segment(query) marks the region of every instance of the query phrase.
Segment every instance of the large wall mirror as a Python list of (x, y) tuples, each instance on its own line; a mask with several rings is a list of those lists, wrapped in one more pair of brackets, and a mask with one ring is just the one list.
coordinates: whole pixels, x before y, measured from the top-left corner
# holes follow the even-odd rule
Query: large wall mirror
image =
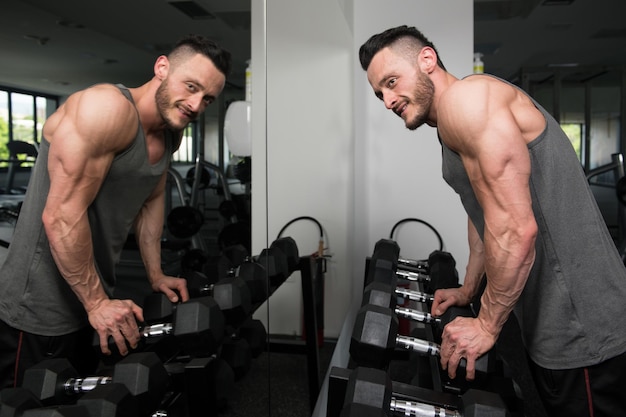
[[(165, 273), (189, 277), (189, 284), (218, 298), (218, 284), (227, 280), (248, 256), (258, 256), (261, 249), (269, 246), (270, 242), (251, 247), (251, 157), (245, 143), (230, 146), (225, 135), (228, 108), (246, 102), (251, 64), (251, 0), (152, 1), (142, 0), (127, 2), (119, 0), (97, 3), (68, 0), (51, 2), (44, 0), (9, 0), (3, 3), (0, 19), (0, 48), (3, 54), (0, 76), (0, 189), (0, 210), (13, 213), (23, 199), (32, 164), (18, 162), (8, 150), (7, 142), (26, 142), (34, 146), (41, 141), (41, 127), (53, 111), (73, 92), (100, 82), (120, 83), (132, 88), (141, 85), (152, 77), (154, 60), (169, 50), (177, 39), (188, 33), (200, 33), (212, 39), (232, 53), (233, 69), (222, 94), (199, 119), (185, 130), (183, 141), (170, 170), (166, 199), (166, 221), (164, 227), (162, 261)], [(193, 396), (201, 400), (189, 402), (189, 406), (203, 409), (199, 415), (264, 416), (272, 414), (270, 392), (270, 377), (279, 391), (280, 381), (277, 369), (293, 369), (303, 356), (282, 367), (275, 365), (265, 342), (269, 308), (258, 295), (268, 289), (259, 284), (268, 280), (253, 268), (255, 283), (235, 281), (222, 288), (235, 293), (230, 302), (236, 313), (229, 316), (221, 345), (213, 354), (229, 366), (204, 364), (207, 374), (190, 376), (197, 384)], [(118, 281), (115, 297), (132, 299), (142, 306), (150, 290), (133, 236), (129, 236), (117, 271)], [(0, 263), (4, 261), (15, 225), (15, 218), (6, 219), (2, 214)], [(189, 358), (173, 358), (167, 368), (178, 376)], [(235, 298), (242, 282), (247, 292), (257, 289), (246, 302)]]
[[(190, 407), (210, 407), (201, 414), (231, 416), (310, 415), (333, 348), (315, 326), (324, 324), (323, 308), (316, 306), (317, 322), (310, 322), (309, 304), (303, 303), (303, 293), (320, 290), (319, 278), (326, 266), (309, 256), (323, 245), (325, 226), (311, 216), (291, 216), (269, 209), (252, 214), (253, 198), (266, 202), (271, 198), (272, 187), (251, 181), (253, 169), (249, 127), (251, 110), (262, 133), (253, 139), (266, 142), (265, 60), (280, 50), (280, 44), (267, 45), (267, 3), (253, 0), (131, 1), (114, 0), (96, 4), (73, 0), (6, 0), (0, 15), (0, 49), (3, 53), (0, 82), (0, 210), (14, 212), (24, 197), (32, 165), (10, 155), (8, 142), (24, 142), (37, 147), (45, 120), (74, 92), (100, 82), (121, 83), (128, 87), (140, 86), (152, 77), (155, 58), (167, 52), (178, 38), (189, 33), (199, 33), (213, 39), (232, 53), (233, 69), (222, 94), (197, 121), (189, 125), (170, 169), (166, 194), (162, 260), (165, 273), (186, 277), (196, 293), (217, 292), (216, 285), (234, 275), (245, 279), (250, 301), (230, 300), (241, 317), (239, 306), (249, 302), (244, 319), (229, 321), (221, 346), (215, 354), (226, 361), (229, 367), (211, 366), (212, 380), (204, 389), (199, 381), (193, 395), (203, 401), (190, 402)], [(115, 297), (131, 299), (144, 307), (150, 291), (137, 246), (131, 233), (118, 265)], [(5, 221), (0, 222), (1, 241), (0, 262), (4, 261), (15, 225), (15, 217)], [(289, 254), (289, 268), (281, 280), (276, 271), (282, 263), (271, 250), (276, 247)], [(167, 367), (179, 371), (190, 358), (172, 357)], [(265, 157), (260, 158), (258, 175), (270, 182)], [(267, 292), (279, 300), (270, 304), (262, 299)], [(252, 224), (254, 219), (261, 231), (253, 239)], [(277, 159), (281, 153), (264, 146)], [(280, 11), (275, 9), (271, 19), (279, 19)], [(228, 287), (236, 292), (240, 281)], [(317, 340), (305, 335), (307, 327)], [(309, 284), (303, 289), (303, 279)]]

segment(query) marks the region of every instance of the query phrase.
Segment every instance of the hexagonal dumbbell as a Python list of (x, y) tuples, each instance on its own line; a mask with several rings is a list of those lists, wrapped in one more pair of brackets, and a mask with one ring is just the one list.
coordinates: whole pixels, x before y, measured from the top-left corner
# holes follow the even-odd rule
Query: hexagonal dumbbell
[(205, 296), (211, 296), (217, 303), (224, 316), (226, 323), (231, 325), (236, 326), (243, 321), (251, 314), (252, 304), (250, 290), (245, 281), (239, 277), (235, 276), (225, 278), (215, 283), (211, 283), (207, 276), (200, 272), (193, 271), (181, 274), (187, 281), (190, 297), (194, 298)]
[(31, 391), (40, 402), (45, 405), (65, 404), (75, 399), (76, 395), (90, 391), (101, 385), (113, 383), (119, 383), (125, 386), (144, 411), (150, 411), (157, 407), (167, 390), (169, 379), (168, 373), (156, 354), (152, 352), (141, 352), (129, 355), (115, 365), (112, 376), (93, 376), (81, 378), (66, 358), (58, 358), (45, 360), (25, 371), (23, 382), (23, 387)]
[(429, 313), (401, 306), (397, 306), (398, 295), (403, 295), (412, 300), (422, 300), (426, 301), (431, 299), (424, 293), (414, 291), (407, 289), (393, 289), (390, 285), (379, 282), (371, 282), (364, 290), (362, 301), (362, 306), (371, 305), (375, 305), (390, 309), (398, 316), (414, 321), (429, 324), (436, 325), (441, 330), (456, 317), (473, 317), (472, 310), (467, 307), (452, 306), (440, 317), (433, 316)]
[(40, 408), (44, 405), (37, 399), (32, 391), (23, 387), (15, 387), (13, 388), (6, 388), (0, 391), (0, 416), (5, 417), (21, 417), (26, 410)]
[[(461, 396), (461, 409), (444, 408), (444, 404), (439, 404), (435, 401), (427, 402), (425, 397), (422, 401), (407, 400), (397, 399), (392, 390), (392, 382), (385, 371), (372, 368), (358, 367), (351, 372), (349, 377), (341, 417), (381, 417), (389, 415), (422, 416), (471, 417), (485, 416), (504, 417), (509, 415), (506, 407), (500, 396), (494, 393), (470, 389)], [(425, 391), (422, 395), (427, 396)]]
[(428, 261), (421, 261), (409, 260), (399, 257), (400, 248), (395, 241), (388, 239), (381, 239), (376, 243), (374, 252), (369, 261), (366, 280), (366, 284), (376, 281), (385, 282), (395, 287), (398, 279), (421, 282), (432, 292), (440, 288), (447, 288), (458, 287), (458, 273), (456, 269), (456, 262), (450, 253), (442, 251), (433, 251), (429, 256)]
[[(196, 355), (210, 354), (216, 352), (224, 336), (225, 328), (225, 322), (224, 315), (216, 301), (210, 296), (195, 298), (183, 303), (176, 304), (176, 308), (170, 308), (169, 313), (164, 315), (162, 322), (153, 322), (140, 328), (139, 332), (142, 338), (143, 345), (154, 340), (161, 340), (167, 336), (173, 336), (180, 347), (189, 355)], [(113, 353), (117, 351), (113, 339), (109, 336), (109, 347)], [(94, 348), (99, 349), (99, 337), (96, 332), (93, 342)], [(172, 306), (168, 299), (167, 302)]]
[[(396, 347), (400, 347), (420, 354), (438, 356), (440, 352), (440, 345), (429, 341), (398, 334), (398, 320), (392, 309), (375, 305), (365, 305), (357, 312), (349, 349), (351, 357), (358, 365), (377, 368), (386, 368), (392, 360)], [(495, 352), (491, 351), (477, 359), (475, 367), (477, 373), (490, 373), (495, 371), (496, 363)], [(459, 365), (459, 369), (464, 369), (466, 364), (464, 358)]]

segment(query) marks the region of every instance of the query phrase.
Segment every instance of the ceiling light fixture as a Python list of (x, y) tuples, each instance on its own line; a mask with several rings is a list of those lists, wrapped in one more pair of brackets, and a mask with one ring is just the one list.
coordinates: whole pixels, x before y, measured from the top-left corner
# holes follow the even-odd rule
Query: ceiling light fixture
[(215, 16), (196, 3), (192, 1), (175, 1), (168, 3), (189, 17), (193, 19), (215, 19)]
[(545, 0), (542, 2), (542, 6), (564, 6), (572, 4), (575, 0)]
[(23, 35), (23, 38), (27, 40), (31, 40), (37, 42), (40, 46), (44, 46), (45, 45), (49, 42), (50, 38), (48, 37), (42, 37), (34, 35)]

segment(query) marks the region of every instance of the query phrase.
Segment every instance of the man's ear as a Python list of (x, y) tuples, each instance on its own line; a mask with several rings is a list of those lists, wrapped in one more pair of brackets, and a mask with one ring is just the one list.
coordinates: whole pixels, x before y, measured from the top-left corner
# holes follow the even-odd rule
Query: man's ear
[(167, 77), (170, 66), (169, 59), (164, 55), (160, 55), (157, 59), (154, 66), (154, 71), (155, 77), (162, 81)]
[(423, 47), (419, 54), (419, 58), (418, 61), (421, 69), (424, 73), (429, 74), (433, 72), (437, 67), (437, 61), (438, 59), (437, 54), (433, 48), (427, 46)]

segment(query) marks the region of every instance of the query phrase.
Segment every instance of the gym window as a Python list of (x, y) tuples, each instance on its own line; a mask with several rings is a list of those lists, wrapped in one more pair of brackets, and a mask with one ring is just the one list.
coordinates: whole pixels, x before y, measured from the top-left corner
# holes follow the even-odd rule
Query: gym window
[(583, 124), (579, 123), (561, 123), (561, 127), (564, 131), (568, 137), (573, 146), (578, 158), (582, 162), (583, 160), (582, 152), (583, 128)]
[(177, 151), (173, 154), (172, 159), (173, 162), (184, 163), (193, 163), (195, 160), (195, 142), (194, 140), (197, 122), (193, 122), (185, 128), (183, 133), (183, 137), (180, 145)]
[(54, 96), (0, 87), (0, 167), (6, 168), (8, 166), (9, 152), (6, 144), (11, 141), (21, 141), (37, 145), (41, 140), (42, 128), (48, 116), (54, 112), (58, 106), (58, 97)]

